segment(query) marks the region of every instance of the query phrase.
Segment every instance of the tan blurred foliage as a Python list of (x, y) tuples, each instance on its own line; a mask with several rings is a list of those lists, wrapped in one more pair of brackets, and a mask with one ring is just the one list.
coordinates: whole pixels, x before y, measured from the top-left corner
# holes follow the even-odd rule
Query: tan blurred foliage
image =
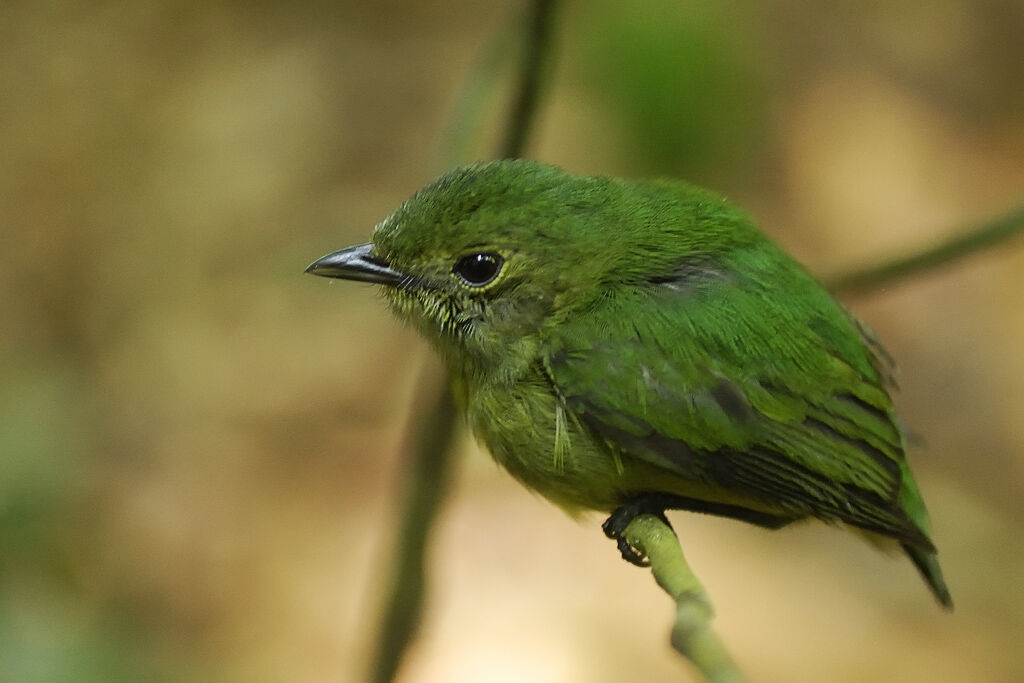
[[(325, 252), (364, 240), (373, 224), (436, 172), (448, 115), (466, 95), (461, 86), (499, 32), (514, 31), (517, 2), (69, 2), (0, 3), (0, 300), (3, 421), (0, 430), (0, 680), (124, 680), (326, 681), (359, 679), (376, 625), (401, 477), (397, 449), (425, 346), (390, 318), (370, 287), (305, 278), (301, 268)], [(719, 630), (753, 681), (1024, 680), (1024, 510), (1019, 493), (1024, 474), (1024, 252), (1019, 242), (850, 304), (878, 331), (902, 366), (902, 413), (928, 446), (912, 454), (958, 611), (941, 614), (910, 567), (818, 524), (771, 534), (726, 521), (674, 515), (684, 547), (717, 604)], [(1024, 11), (1012, 0), (813, 4), (777, 2), (722, 4), (708, 26), (729, 27), (739, 64), (759, 79), (757, 147), (730, 151), (689, 171), (751, 209), (767, 229), (819, 272), (829, 273), (928, 244), (956, 227), (992, 217), (1024, 200)], [(592, 519), (580, 526), (516, 486), (467, 441), (459, 477), (433, 542), (430, 609), (402, 680), (447, 682), (675, 680), (691, 673), (667, 646), (670, 605), (645, 574), (621, 562)], [(578, 172), (653, 173), (615, 111), (595, 93), (583, 63), (604, 24), (594, 5), (577, 0), (561, 12), (559, 64), (553, 73), (531, 154)], [(498, 121), (496, 100), (481, 115)]]

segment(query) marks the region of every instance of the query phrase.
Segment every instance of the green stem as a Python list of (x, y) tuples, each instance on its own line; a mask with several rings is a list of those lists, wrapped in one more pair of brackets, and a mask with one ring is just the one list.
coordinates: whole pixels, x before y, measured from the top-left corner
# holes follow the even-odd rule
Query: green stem
[[(457, 418), (453, 398), (448, 384), (427, 373), (418, 385), (416, 396), (433, 397), (432, 406), (421, 419), (412, 421), (406, 442), (414, 445), (409, 451), (408, 477), (394, 561), (394, 571), (390, 580), (386, 606), (372, 666), (371, 681), (383, 683), (393, 680), (419, 623), (425, 592), (424, 560), (428, 537), (446, 490), (451, 468), (451, 446), (455, 435)], [(505, 158), (520, 156), (539, 101), (541, 71), (549, 48), (555, 0), (536, 0), (533, 4), (519, 82), (500, 155)]]
[(451, 448), (455, 433), (456, 419), (453, 400), (448, 390), (437, 391), (438, 380), (431, 372), (420, 383), (418, 395), (434, 401), (434, 405), (411, 421), (409, 433), (417, 442), (407, 450), (410, 456), (404, 470), (406, 486), (394, 561), (394, 571), (390, 583), (390, 591), (375, 655), (371, 680), (377, 683), (384, 683), (393, 680), (407, 646), (415, 634), (423, 604), (425, 591), (424, 557), (430, 530), (447, 489), (452, 467)]
[(506, 134), (499, 153), (499, 158), (512, 158), (521, 156), (532, 125), (535, 120), (541, 87), (543, 67), (547, 62), (552, 43), (551, 36), (555, 5), (555, 0), (534, 0), (528, 23), (528, 32), (523, 54), (523, 66), (506, 129)]
[(652, 572), (657, 582), (676, 602), (676, 616), (671, 636), (671, 643), (676, 650), (689, 659), (710, 683), (741, 683), (744, 679), (710, 624), (713, 612), (706, 592), (687, 562), (675, 533), (662, 519), (650, 514), (642, 514), (633, 519), (622, 533), (622, 537), (634, 548), (649, 558)]
[(918, 253), (897, 259), (875, 266), (826, 279), (825, 284), (832, 292), (844, 294), (862, 293), (881, 288), (896, 281), (906, 279), (937, 268), (974, 253), (1000, 244), (1024, 231), (1024, 206), (992, 221)]

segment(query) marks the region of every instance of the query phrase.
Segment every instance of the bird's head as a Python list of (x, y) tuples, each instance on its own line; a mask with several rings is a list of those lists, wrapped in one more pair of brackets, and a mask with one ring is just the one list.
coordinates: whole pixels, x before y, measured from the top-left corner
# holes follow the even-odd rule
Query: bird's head
[[(693, 222), (686, 217), (666, 222), (666, 216), (679, 211), (678, 199), (657, 185), (639, 186), (610, 178), (573, 176), (555, 167), (524, 160), (506, 160), (471, 165), (451, 171), (424, 187), (375, 228), (372, 242), (328, 254), (306, 268), (311, 274), (380, 284), (397, 315), (411, 321), (452, 360), (475, 369), (490, 368), (533, 357), (545, 328), (588, 306), (610, 289), (660, 272), (671, 273), (681, 250), (688, 250), (685, 227)], [(679, 234), (670, 235), (660, 226), (676, 224)], [(719, 199), (709, 194), (707, 199), (718, 205)]]

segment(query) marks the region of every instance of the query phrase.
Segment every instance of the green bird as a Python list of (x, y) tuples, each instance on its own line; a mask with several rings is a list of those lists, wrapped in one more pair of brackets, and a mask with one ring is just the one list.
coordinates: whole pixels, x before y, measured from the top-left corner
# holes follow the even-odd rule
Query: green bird
[(580, 177), (531, 160), (504, 160), (459, 167), (425, 186), (375, 228), (372, 242), (328, 254), (306, 268), (311, 274), (379, 284), (396, 315), (413, 323), (444, 355), (458, 399), (476, 436), (512, 476), (571, 513), (589, 509), (611, 513), (603, 527), (629, 561), (643, 561), (620, 535), (635, 515), (679, 509), (730, 517), (772, 529), (809, 517), (850, 526), (887, 545), (901, 544), (943, 607), (953, 606), (931, 542), (927, 512), (906, 460), (905, 441), (887, 387), (891, 362), (870, 332), (742, 212), (715, 193), (678, 181), (630, 181), (607, 177)]

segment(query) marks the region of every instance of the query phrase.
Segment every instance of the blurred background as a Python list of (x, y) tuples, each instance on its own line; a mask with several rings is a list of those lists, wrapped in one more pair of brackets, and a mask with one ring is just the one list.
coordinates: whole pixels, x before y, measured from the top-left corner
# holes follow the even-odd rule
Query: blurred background
[[(305, 277), (303, 266), (328, 251), (366, 240), (373, 225), (448, 164), (492, 156), (507, 104), (523, 1), (193, 2), (48, 0), (0, 3), (0, 404), (0, 679), (7, 681), (359, 681), (377, 629), (403, 481), (400, 452), (422, 365), (436, 363), (423, 342), (391, 318), (372, 287)], [(1024, 10), (1019, 0), (894, 0), (886, 3), (574, 1), (558, 11), (556, 57), (527, 154), (579, 173), (679, 176), (724, 192), (817, 273), (828, 275), (924, 247), (1019, 205), (1024, 197)], [(672, 522), (717, 608), (716, 627), (752, 681), (1024, 681), (1024, 245), (1018, 240), (944, 270), (845, 301), (878, 332), (902, 367), (900, 411), (923, 445), (911, 453), (957, 610), (943, 614), (906, 560), (882, 555), (854, 537), (813, 523), (772, 533), (728, 521), (675, 513)], [(464, 435), (452, 490), (430, 544), (428, 611), (399, 679), (411, 682), (693, 680), (693, 672), (667, 645), (672, 606), (647, 574), (622, 562), (593, 517), (579, 524), (514, 483)]]

